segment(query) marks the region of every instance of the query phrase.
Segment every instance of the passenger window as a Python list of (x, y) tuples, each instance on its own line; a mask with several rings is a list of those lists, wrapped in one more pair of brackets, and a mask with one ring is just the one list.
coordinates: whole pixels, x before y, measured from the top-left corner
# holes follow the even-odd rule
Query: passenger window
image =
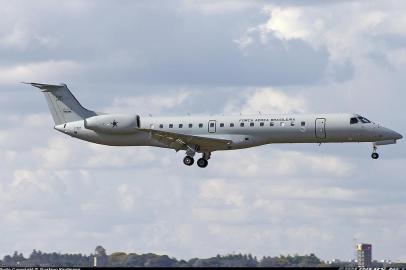
[(251, 127), (254, 127), (254, 123), (252, 121), (250, 124)]
[(220, 127), (224, 127), (224, 123), (220, 123)]
[(179, 128), (183, 128), (183, 124), (179, 124)]
[(210, 127), (214, 127), (214, 123), (210, 123)]
[(240, 127), (244, 127), (244, 123), (240, 123)]
[(305, 122), (303, 120), (301, 123), (301, 126), (305, 126)]
[(230, 123), (230, 127), (234, 127), (234, 123)]
[(199, 123), (199, 128), (203, 128), (203, 124), (201, 123)]
[(350, 124), (357, 124), (358, 123), (358, 119), (354, 117), (355, 118), (351, 118), (350, 120)]
[(192, 128), (193, 126), (193, 124), (189, 124), (189, 128)]
[(264, 122), (260, 122), (260, 125), (261, 127), (264, 126)]
[(282, 127), (286, 126), (285, 125), (285, 122), (281, 122), (280, 125)]
[(163, 128), (163, 124), (160, 124), (159, 127), (160, 128), (162, 129)]
[(274, 126), (274, 123), (272, 122), (270, 122), (270, 126)]
[(295, 122), (291, 122), (291, 124), (290, 124), (292, 127), (295, 126)]
[(169, 124), (169, 128), (173, 128), (173, 124)]

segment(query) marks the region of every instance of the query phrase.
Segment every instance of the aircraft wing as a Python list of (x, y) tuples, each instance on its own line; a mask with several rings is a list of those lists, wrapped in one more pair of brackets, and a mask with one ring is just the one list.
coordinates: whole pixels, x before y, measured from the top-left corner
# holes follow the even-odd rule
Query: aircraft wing
[(142, 129), (148, 132), (152, 138), (166, 145), (171, 148), (175, 149), (177, 151), (185, 149), (189, 146), (190, 147), (198, 146), (199, 150), (204, 150), (211, 151), (215, 150), (226, 149), (230, 146), (232, 142), (231, 140), (216, 138), (207, 137), (192, 135), (170, 132), (151, 129)]

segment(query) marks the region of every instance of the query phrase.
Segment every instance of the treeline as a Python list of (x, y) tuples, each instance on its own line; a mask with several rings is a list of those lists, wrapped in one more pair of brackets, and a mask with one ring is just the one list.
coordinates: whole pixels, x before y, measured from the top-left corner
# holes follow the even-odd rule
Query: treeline
[[(96, 260), (98, 266), (123, 267), (324, 267), (328, 266), (349, 267), (355, 266), (353, 262), (343, 262), (328, 264), (322, 261), (313, 254), (301, 256), (300, 255), (271, 257), (263, 257), (259, 259), (249, 254), (247, 255), (242, 254), (218, 255), (215, 257), (205, 259), (195, 258), (188, 260), (178, 260), (165, 255), (159, 255), (150, 253), (144, 254), (117, 252), (107, 255), (102, 247), (98, 246), (94, 255), (50, 253), (45, 253), (35, 250), (26, 258), (20, 253), (16, 252), (12, 255), (6, 255), (0, 262), (0, 266), (18, 266), (22, 267), (26, 266), (51, 267), (63, 266), (70, 267), (87, 267), (92, 266)], [(374, 267), (393, 267), (406, 268), (406, 264), (394, 263), (387, 265), (374, 261)]]
[(4, 256), (3, 260), (0, 260), (0, 266), (19, 266), (23, 267), (28, 266), (39, 266), (43, 267), (60, 266), (65, 266), (69, 267), (78, 266), (86, 267), (87, 266), (91, 266), (91, 262), (92, 256), (90, 256), (79, 254), (62, 254), (54, 252), (52, 253), (44, 253), (40, 251), (33, 250), (29, 257), (25, 258), (22, 253), (15, 251), (12, 256), (8, 255)]
[(178, 260), (165, 255), (159, 255), (150, 253), (146, 254), (142, 254), (118, 252), (108, 255), (100, 254), (92, 255), (74, 254), (48, 253), (34, 250), (27, 258), (20, 253), (16, 252), (12, 255), (6, 255), (0, 262), (0, 266), (34, 266), (45, 267), (68, 266), (68, 267), (79, 266), (84, 267), (93, 266), (95, 256), (96, 257), (98, 266), (137, 267), (234, 267), (259, 267), (282, 266), (296, 266), (300, 267), (309, 266), (327, 266), (313, 254), (302, 256), (296, 255), (292, 256), (264, 257), (259, 260), (251, 255), (236, 254), (224, 255), (225, 256), (218, 255), (215, 257), (205, 259), (195, 258), (188, 260)]
[(132, 253), (128, 254), (120, 252), (121, 253), (114, 253), (108, 256), (108, 266), (131, 266), (160, 267), (164, 266), (169, 267), (260, 267), (283, 266), (296, 266), (298, 267), (311, 266), (315, 267), (320, 266), (327, 266), (319, 260), (314, 254), (303, 256), (296, 255), (294, 256), (264, 257), (259, 260), (251, 255), (235, 254), (222, 256), (218, 255), (215, 257), (204, 259), (194, 258), (187, 261), (183, 260), (178, 261), (174, 258), (171, 258), (165, 255), (148, 254), (138, 255)]

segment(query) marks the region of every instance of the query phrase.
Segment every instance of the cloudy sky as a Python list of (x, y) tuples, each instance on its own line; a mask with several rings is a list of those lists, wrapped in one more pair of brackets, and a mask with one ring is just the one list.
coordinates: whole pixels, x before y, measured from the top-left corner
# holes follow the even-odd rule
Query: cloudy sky
[(405, 91), (406, 49), (406, 4), (402, 1), (180, 1), (89, 1), (0, 1), (0, 112), (3, 120), (0, 126), (0, 257), (17, 250), (27, 254), (35, 248), (46, 251), (91, 253), (99, 243), (109, 252), (120, 251), (141, 253), (154, 252), (186, 259), (238, 252), (251, 253), (255, 255), (307, 254), (312, 252), (326, 260), (337, 258), (345, 260), (353, 258), (354, 239), (373, 244), (373, 258), (380, 259), (406, 260), (406, 147), (404, 143), (379, 148), (381, 159), (374, 161), (370, 158), (371, 144), (321, 145), (271, 145), (246, 150), (214, 153), (208, 168), (186, 167), (181, 161), (184, 154), (169, 150), (138, 147), (117, 148), (95, 145), (70, 138), (53, 130), (53, 122), (43, 97), (37, 89), (18, 83), (22, 81), (66, 83), (83, 105), (98, 111), (161, 115), (209, 114), (265, 112), (356, 112), (406, 135)]

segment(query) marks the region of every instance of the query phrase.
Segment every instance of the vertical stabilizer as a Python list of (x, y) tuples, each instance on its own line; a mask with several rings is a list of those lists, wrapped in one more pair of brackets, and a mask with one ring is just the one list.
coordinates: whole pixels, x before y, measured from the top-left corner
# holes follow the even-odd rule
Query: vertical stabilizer
[(74, 121), (82, 120), (88, 117), (95, 116), (98, 114), (93, 111), (91, 111), (84, 108), (72, 94), (68, 88), (66, 84), (56, 85), (45, 84), (35, 83), (27, 83), (40, 89), (43, 92), (48, 104), (51, 113), (55, 123), (55, 125), (58, 125)]

